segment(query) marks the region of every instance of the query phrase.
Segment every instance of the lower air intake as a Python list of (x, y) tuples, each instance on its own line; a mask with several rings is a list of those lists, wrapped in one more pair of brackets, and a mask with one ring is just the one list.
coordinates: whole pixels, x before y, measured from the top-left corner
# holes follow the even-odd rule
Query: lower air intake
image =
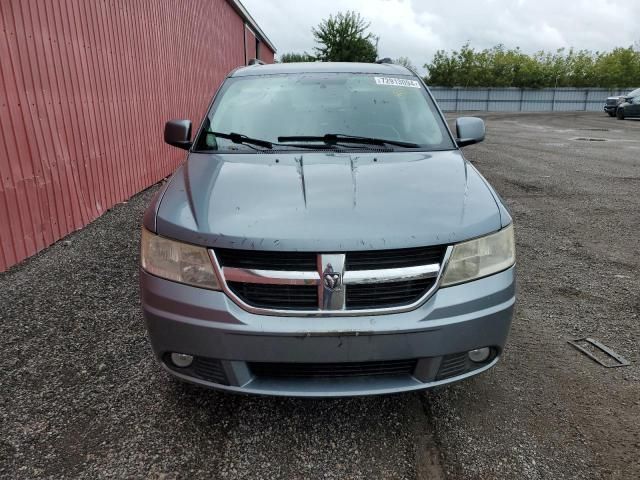
[(193, 363), (188, 367), (184, 368), (176, 367), (171, 361), (169, 355), (165, 355), (164, 360), (165, 365), (175, 372), (191, 377), (193, 377), (213, 383), (224, 385), (228, 385), (229, 382), (221, 362), (221, 360), (203, 357), (195, 357)]
[(441, 363), (436, 379), (436, 380), (440, 380), (461, 375), (467, 372), (470, 366), (470, 361), (468, 358), (467, 352), (461, 352), (463, 353), (452, 354), (444, 356)]
[(249, 367), (253, 374), (259, 377), (341, 377), (391, 375), (412, 375), (416, 365), (416, 359), (411, 360), (403, 360), (368, 362), (330, 363), (249, 363)]

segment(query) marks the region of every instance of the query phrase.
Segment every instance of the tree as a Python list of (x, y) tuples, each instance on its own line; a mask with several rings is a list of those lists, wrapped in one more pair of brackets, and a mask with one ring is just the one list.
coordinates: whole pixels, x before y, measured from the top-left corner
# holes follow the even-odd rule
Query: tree
[(405, 56), (402, 56), (398, 58), (394, 60), (395, 65), (396, 64), (401, 65), (413, 71), (417, 70), (409, 58)]
[(429, 72), (425, 79), (429, 84), (440, 86), (541, 88), (546, 87), (600, 87), (611, 88), (630, 87), (637, 83), (640, 73), (640, 52), (632, 47), (615, 49), (609, 52), (594, 52), (587, 50), (559, 49), (554, 52), (541, 51), (531, 55), (523, 53), (519, 48), (507, 49), (502, 45), (478, 51), (473, 48), (467, 43), (458, 51), (437, 51), (430, 63), (424, 65)]
[(307, 62), (312, 62), (316, 61), (316, 58), (306, 52), (302, 53), (297, 53), (292, 52), (286, 53), (281, 55), (279, 59), (280, 63), (286, 63)]
[(345, 13), (338, 13), (335, 17), (331, 15), (320, 23), (317, 28), (313, 28), (312, 32), (319, 46), (315, 48), (318, 60), (326, 61), (359, 62), (374, 62), (377, 57), (377, 37), (367, 31), (370, 25), (357, 12), (349, 11)]

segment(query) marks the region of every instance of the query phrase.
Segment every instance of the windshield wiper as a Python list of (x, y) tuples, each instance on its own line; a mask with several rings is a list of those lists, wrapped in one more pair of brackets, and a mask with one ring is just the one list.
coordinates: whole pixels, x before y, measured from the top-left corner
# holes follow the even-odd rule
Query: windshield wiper
[(373, 145), (391, 145), (409, 148), (418, 148), (420, 145), (414, 143), (392, 140), (371, 137), (357, 136), (342, 134), (329, 133), (322, 136), (286, 136), (278, 137), (278, 142), (290, 142), (303, 141), (301, 142), (321, 141), (328, 144), (347, 143), (355, 143)]
[(208, 131), (206, 133), (222, 138), (231, 140), (233, 143), (255, 145), (269, 149), (273, 149), (274, 146), (283, 146), (289, 148), (295, 148), (293, 147), (308, 149), (313, 149), (318, 148), (312, 145), (288, 145), (267, 141), (267, 140), (252, 138), (242, 134), (232, 132), (227, 134), (227, 133)]
[(213, 134), (214, 136), (230, 140), (234, 143), (243, 144), (250, 144), (270, 149), (274, 146), (272, 143), (266, 140), (252, 138), (245, 135), (231, 132), (232, 133), (224, 133), (220, 132), (208, 131), (207, 134)]

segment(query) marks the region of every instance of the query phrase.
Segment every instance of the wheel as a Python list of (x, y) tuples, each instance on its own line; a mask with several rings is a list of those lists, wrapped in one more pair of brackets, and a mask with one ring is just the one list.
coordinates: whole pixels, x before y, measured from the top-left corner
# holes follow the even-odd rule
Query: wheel
[(625, 116), (624, 115), (624, 111), (622, 108), (618, 108), (616, 112), (616, 115), (617, 119), (622, 120), (624, 120)]

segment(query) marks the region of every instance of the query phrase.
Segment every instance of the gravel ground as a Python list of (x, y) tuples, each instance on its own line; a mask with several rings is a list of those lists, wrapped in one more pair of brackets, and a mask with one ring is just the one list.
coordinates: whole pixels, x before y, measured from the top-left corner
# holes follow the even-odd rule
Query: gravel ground
[[(640, 122), (614, 120), (602, 114), (487, 114), (488, 141), (464, 151), (507, 201), (517, 221), (519, 305), (505, 357), (492, 371), (463, 383), (420, 394), (341, 400), (297, 400), (244, 397), (212, 392), (171, 381), (152, 358), (139, 308), (137, 288), (137, 265), (140, 218), (155, 189), (151, 189), (112, 210), (91, 225), (0, 276), (0, 465), (1, 478), (416, 478), (420, 479), (553, 478), (639, 478), (640, 420), (639, 320)], [(629, 367), (605, 370), (566, 344), (566, 340), (589, 335), (602, 341), (633, 362)], [(579, 137), (605, 139), (601, 141), (574, 140)]]
[[(503, 361), (487, 375), (428, 394), (426, 398), (447, 470), (451, 478), (529, 478), (536, 479), (593, 478), (640, 479), (640, 326), (640, 237), (640, 121), (619, 121), (600, 113), (570, 113), (562, 114), (484, 114), (488, 129), (486, 142), (467, 148), (464, 153), (495, 187), (512, 210), (516, 224), (519, 294), (517, 312)], [(605, 369), (569, 346), (566, 341), (587, 336), (598, 339), (632, 362), (630, 367)]]
[(146, 336), (138, 300), (137, 273), (139, 232), (142, 213), (154, 193), (154, 188), (113, 209), (95, 222), (0, 277), (0, 417), (0, 478), (116, 478), (189, 479), (232, 478), (329, 478), (439, 478), (439, 458), (420, 396), (411, 395), (324, 401), (251, 397), (219, 393), (173, 382), (155, 362)]

